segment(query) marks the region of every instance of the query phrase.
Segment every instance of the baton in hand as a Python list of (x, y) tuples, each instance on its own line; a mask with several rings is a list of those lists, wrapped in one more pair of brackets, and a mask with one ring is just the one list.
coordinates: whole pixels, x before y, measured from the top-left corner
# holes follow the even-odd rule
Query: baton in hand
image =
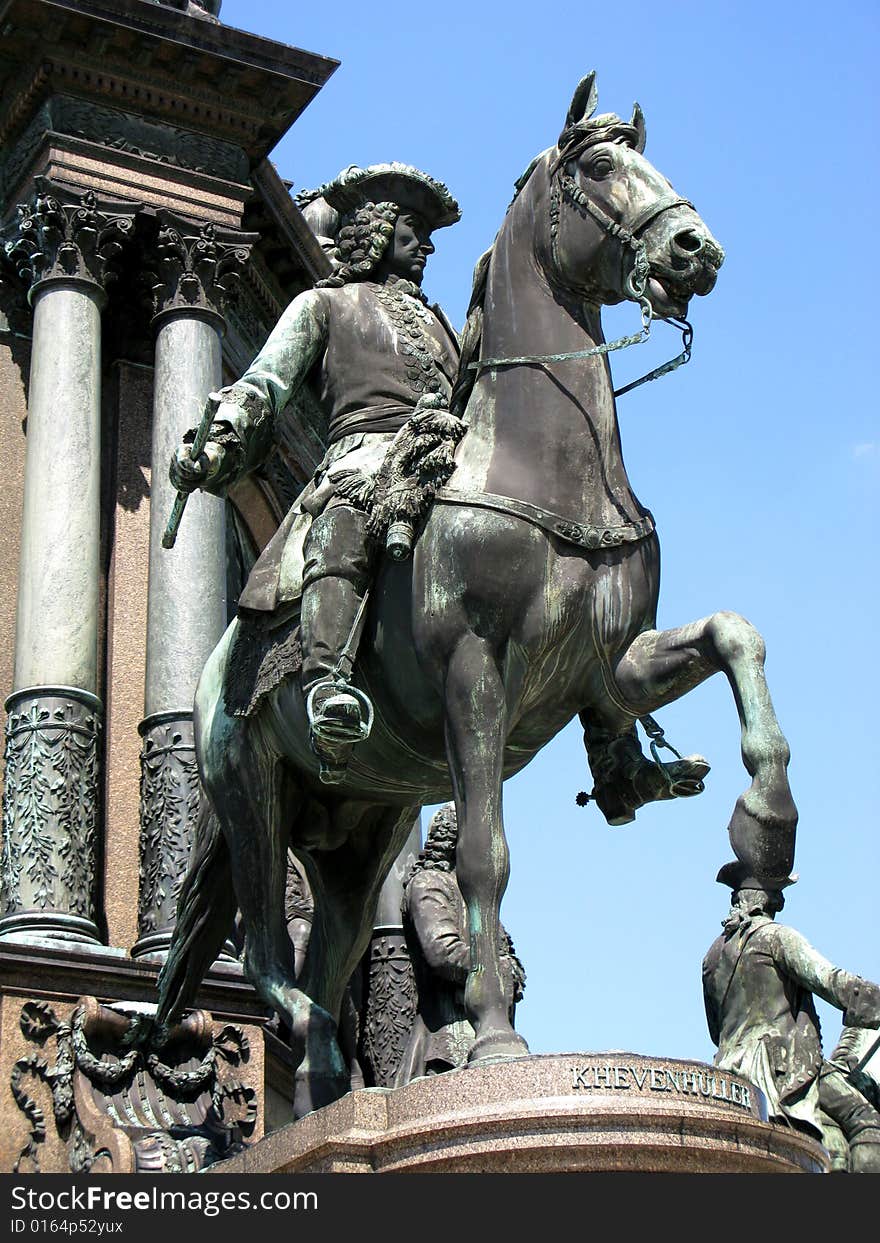
[[(178, 531), (190, 493), (178, 490), (162, 539), (163, 548), (170, 549), (174, 547)], [(208, 440), (215, 410), (214, 403), (209, 399), (206, 403), (201, 420), (190, 448), (190, 459), (197, 462)]]

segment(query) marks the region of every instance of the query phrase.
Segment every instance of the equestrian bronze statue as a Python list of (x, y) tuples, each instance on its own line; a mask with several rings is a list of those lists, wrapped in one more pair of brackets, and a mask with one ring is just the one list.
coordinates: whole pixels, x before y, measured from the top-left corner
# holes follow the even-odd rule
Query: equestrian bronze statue
[[(797, 815), (787, 780), (788, 751), (763, 678), (763, 640), (744, 618), (724, 612), (667, 632), (656, 630), (660, 556), (653, 518), (632, 492), (624, 466), (607, 352), (600, 307), (628, 299), (640, 309), (643, 338), (653, 319), (684, 317), (692, 296), (711, 292), (724, 255), (695, 210), (645, 159), (643, 116), (598, 115), (593, 74), (578, 86), (558, 142), (535, 158), (521, 180), (492, 249), (478, 264), (454, 391), (440, 321), (417, 297), (418, 280), (391, 266), (444, 218), (428, 194), (417, 204), (400, 183), (385, 204), (326, 191), (341, 212), (337, 282), (304, 294), (313, 324), (297, 298), (285, 319), (294, 324), (287, 369), (223, 407), (204, 453), (190, 469), (178, 453), (176, 482), (216, 489), (256, 464), (273, 436), (273, 418), (305, 370), (342, 434), (388, 436), (384, 449), (338, 470), (334, 450), (304, 504), (294, 508), (266, 566), (256, 566), (242, 603), (254, 605), (233, 622), (204, 669), (195, 703), (197, 749), (205, 799), (170, 956), (161, 976), (160, 1021), (188, 1006), (241, 907), (247, 971), (264, 1000), (285, 1017), (297, 1063), (297, 1114), (344, 1094), (349, 1078), (334, 1035), (345, 986), (367, 945), (380, 889), (420, 806), (454, 798), (458, 819), (457, 878), (468, 909), (471, 956), (464, 1001), (476, 1037), (469, 1062), (527, 1053), (527, 1044), (511, 1027), (507, 982), (499, 954), (499, 909), (509, 873), (500, 788), (574, 717), (581, 714), (600, 807), (612, 822), (624, 822), (645, 799), (695, 790), (706, 767), (695, 760), (661, 770), (638, 751), (633, 724), (722, 670), (731, 686), (742, 726), (742, 755), (752, 783), (736, 802), (728, 831), (735, 856), (769, 883), (790, 875)], [(381, 326), (385, 355), (370, 362), (397, 384), (400, 352), (419, 394), (389, 388), (386, 415), (409, 403), (412, 422), (364, 428), (358, 420), (378, 397), (342, 408), (331, 362), (355, 303)], [(283, 918), (287, 846), (302, 860), (314, 896), (315, 916), (306, 961), (298, 977)], [(352, 587), (341, 632), (332, 636), (309, 610), (309, 565), (322, 559), (330, 597)], [(387, 500), (416, 475), (424, 485), (412, 517), (413, 554), (398, 559), (383, 552), (400, 515)], [(387, 207), (384, 250), (357, 216)], [(307, 586), (299, 616), (286, 586)], [(309, 696), (323, 683), (327, 712)], [(303, 552), (294, 532), (312, 523)]]

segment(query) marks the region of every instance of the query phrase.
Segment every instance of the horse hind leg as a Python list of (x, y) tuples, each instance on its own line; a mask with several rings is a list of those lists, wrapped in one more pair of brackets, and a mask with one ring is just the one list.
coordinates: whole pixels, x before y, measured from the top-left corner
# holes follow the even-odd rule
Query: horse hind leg
[(313, 1000), (333, 1016), (341, 1015), (345, 991), (368, 946), (374, 923), (381, 887), (410, 832), (419, 807), (401, 808), (347, 800), (336, 803), (332, 809), (334, 838), (341, 833), (345, 839), (333, 850), (316, 850), (302, 854), (314, 900), (314, 914), (300, 984)]
[(458, 643), (448, 663), (445, 686), (446, 743), (457, 813), (456, 876), (467, 908), (471, 950), (471, 967), (465, 987), (465, 1005), (477, 1037), (468, 1059), (472, 1063), (499, 1057), (521, 1056), (528, 1053), (526, 1041), (513, 1030), (511, 1019), (512, 983), (504, 969), (500, 952), (500, 905), (509, 875), (509, 854), (502, 821), (502, 765), (507, 726), (505, 690), (494, 652), (486, 641), (470, 633)]
[(638, 717), (672, 702), (716, 672), (724, 672), (733, 692), (741, 726), (741, 743), (743, 763), (752, 779), (751, 786), (738, 798), (729, 826), (730, 845), (745, 870), (769, 884), (787, 879), (793, 866), (797, 812), (788, 781), (789, 747), (779, 725), (764, 674), (765, 645), (758, 631), (747, 621), (736, 613), (720, 612), (698, 621), (669, 631), (645, 631), (636, 638), (615, 666), (614, 677), (622, 699)]
[(281, 1014), (291, 1031), (291, 1047), (296, 1065), (294, 1112), (297, 1117), (332, 1102), (349, 1090), (349, 1074), (339, 1050), (335, 1020), (297, 984), (294, 947), (286, 926), (284, 899), (289, 829), (305, 801), (289, 770), (262, 737), (258, 717), (251, 720), (226, 719), (220, 747), (210, 747), (211, 793), (227, 844), (245, 935), (245, 968), (255, 988), (266, 1004)]

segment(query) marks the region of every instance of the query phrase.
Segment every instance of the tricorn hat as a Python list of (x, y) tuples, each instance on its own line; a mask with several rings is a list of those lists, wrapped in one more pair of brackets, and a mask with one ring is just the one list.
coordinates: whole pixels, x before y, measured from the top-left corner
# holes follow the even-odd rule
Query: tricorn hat
[(344, 170), (331, 182), (322, 189), (326, 201), (343, 215), (352, 212), (368, 202), (393, 202), (402, 208), (417, 212), (433, 230), (453, 224), (460, 219), (460, 210), (446, 186), (412, 166), (395, 162), (373, 165), (363, 168), (353, 165)]
[(728, 886), (735, 892), (742, 889), (754, 889), (768, 891), (780, 891), (797, 882), (798, 878), (797, 874), (793, 873), (787, 877), (777, 878), (761, 877), (740, 860), (736, 860), (725, 864), (719, 871), (716, 878), (717, 882)]

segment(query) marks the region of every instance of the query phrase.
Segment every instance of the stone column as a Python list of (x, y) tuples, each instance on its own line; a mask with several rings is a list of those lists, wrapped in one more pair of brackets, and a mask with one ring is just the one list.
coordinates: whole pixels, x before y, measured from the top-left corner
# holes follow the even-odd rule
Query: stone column
[(227, 625), (225, 504), (220, 498), (197, 493), (190, 497), (173, 549), (162, 548), (162, 537), (176, 494), (167, 476), (170, 460), (185, 431), (199, 424), (207, 396), (222, 385), (221, 337), (226, 325), (221, 311), (231, 286), (247, 260), (254, 237), (181, 221), (168, 213), (161, 213), (153, 286), (156, 338), (151, 479), (150, 548), (144, 719), (139, 727), (142, 738), (140, 877), (138, 935), (132, 956), (161, 953), (168, 947), (175, 920), (178, 891), (190, 856), (199, 795), (193, 736), (192, 702), (202, 668)]
[(136, 205), (98, 202), (91, 193), (79, 197), (39, 180), (34, 202), (19, 208), (17, 235), (5, 247), (30, 289), (33, 323), (22, 534), (12, 694), (7, 701), (6, 774), (3, 813), (1, 938), (17, 940), (39, 937), (76, 942), (97, 942), (96, 877), (100, 813), (99, 763), (102, 705), (98, 695), (98, 650), (100, 599), (100, 412), (101, 316), (111, 264), (132, 228)]
[(401, 911), (404, 881), (421, 848), (421, 821), (417, 817), (406, 843), (383, 884), (377, 909), (376, 920), (369, 949), (367, 995), (361, 1044), (368, 1082), (375, 1086), (391, 1086), (409, 1037), (416, 1011), (415, 981), (403, 931)]

